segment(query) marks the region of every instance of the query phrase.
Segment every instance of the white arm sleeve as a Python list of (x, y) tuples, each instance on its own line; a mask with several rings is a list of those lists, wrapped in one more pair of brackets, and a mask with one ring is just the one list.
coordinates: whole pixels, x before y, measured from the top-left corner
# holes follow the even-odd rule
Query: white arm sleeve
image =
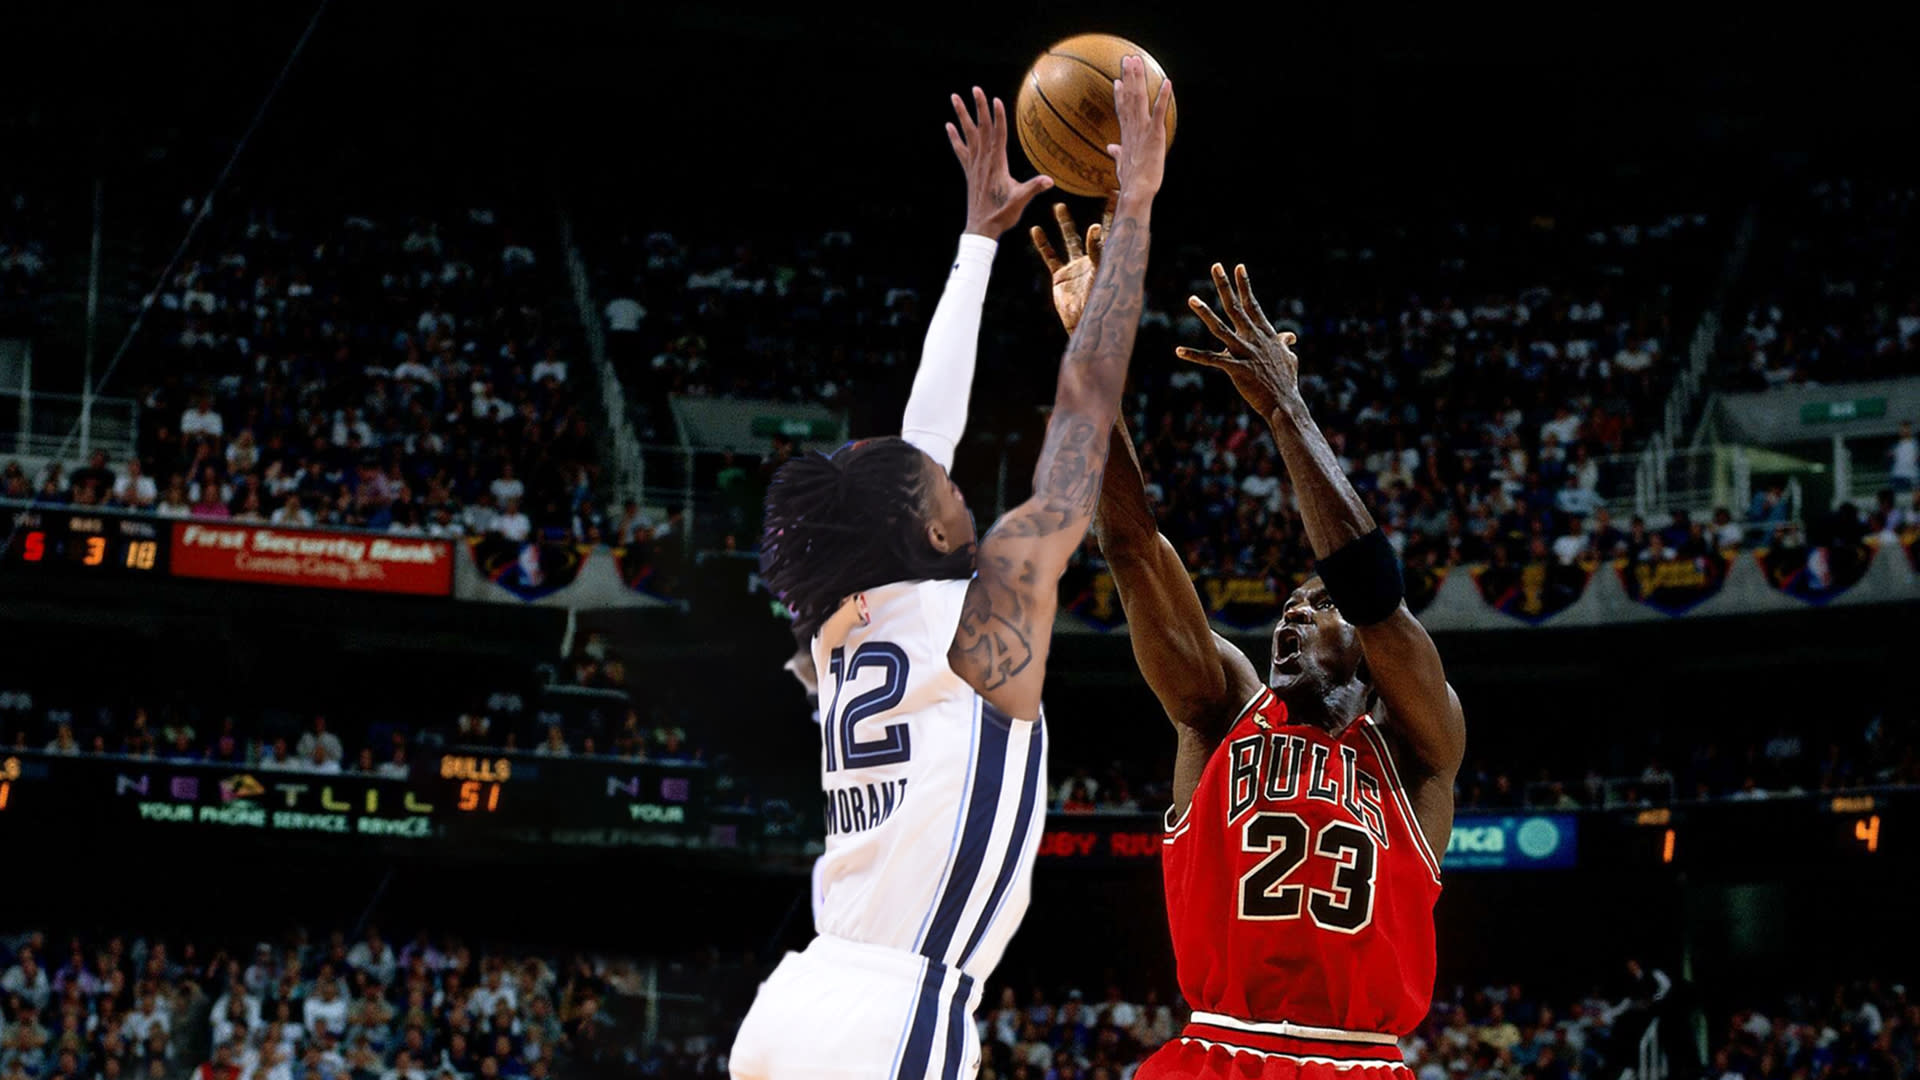
[(944, 468), (951, 471), (955, 450), (964, 430), (977, 352), (982, 309), (997, 241), (973, 234), (963, 234), (949, 280), (935, 309), (903, 418), (902, 437), (937, 461)]

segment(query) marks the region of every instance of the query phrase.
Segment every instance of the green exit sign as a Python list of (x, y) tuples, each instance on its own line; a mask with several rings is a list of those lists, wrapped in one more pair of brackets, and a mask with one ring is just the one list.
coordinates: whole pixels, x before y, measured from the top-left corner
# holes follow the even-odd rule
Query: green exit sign
[(1801, 405), (1800, 419), (1803, 424), (1833, 423), (1857, 420), (1869, 420), (1883, 418), (1888, 410), (1886, 398), (1875, 397), (1825, 402), (1812, 402)]
[(841, 429), (840, 422), (832, 419), (762, 416), (752, 419), (751, 433), (756, 436), (772, 436), (779, 435), (797, 439), (831, 439), (837, 437)]

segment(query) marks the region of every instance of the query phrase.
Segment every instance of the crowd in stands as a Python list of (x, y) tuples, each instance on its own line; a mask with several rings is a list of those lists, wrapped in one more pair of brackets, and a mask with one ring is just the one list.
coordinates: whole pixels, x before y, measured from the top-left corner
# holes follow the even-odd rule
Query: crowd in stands
[[(1610, 230), (1580, 237), (1476, 235), (1469, 230), (1420, 245), (1421, 268), (1394, 284), (1371, 281), (1374, 259), (1331, 252), (1326, 276), (1263, 302), (1270, 316), (1301, 335), (1302, 388), (1349, 476), (1408, 563), (1449, 565), (1491, 559), (1501, 550), (1519, 562), (1575, 521), (1582, 532), (1597, 531), (1597, 510), (1621, 511), (1619, 465), (1605, 459), (1636, 447), (1667, 386), (1673, 352), (1684, 347), (1694, 311), (1672, 307), (1673, 275), (1705, 275), (1699, 259), (1717, 235), (1703, 220), (1678, 215), (1647, 228)], [(1294, 579), (1310, 560), (1290, 487), (1262, 419), (1251, 415), (1224, 380), (1172, 367), (1129, 417), (1162, 526), (1196, 572)], [(1206, 338), (1196, 319), (1181, 310), (1158, 348)], [(1206, 296), (1203, 265), (1177, 266), (1188, 292)], [(1515, 265), (1520, 250), (1544, 254), (1534, 265)], [(1647, 258), (1657, 250), (1671, 258), (1664, 266)]]
[(197, 942), (128, 936), (59, 941), (36, 931), (0, 938), (0, 1080), (452, 1080), (565, 1077), (578, 1067), (618, 1058), (620, 1034), (610, 1005), (638, 991), (633, 963), (583, 955), (566, 958), (532, 951), (479, 948), (422, 932), (406, 943), (385, 940), (376, 927), (351, 940), (339, 931), (319, 941), (297, 932), (278, 942)]
[(152, 686), (76, 686), (73, 680), (17, 668), (0, 674), (0, 747), (65, 755), (111, 755), (171, 761), (226, 763), (264, 769), (405, 777), (415, 757), (432, 749), (455, 747), (540, 756), (596, 756), (675, 763), (705, 761), (706, 750), (688, 735), (693, 714), (669, 694), (631, 695), (625, 665), (598, 633), (584, 635), (575, 653), (544, 675), (538, 670), (519, 680), (501, 672), (486, 688), (469, 694), (424, 687), (420, 695), (354, 702), (330, 717), (323, 709), (288, 707), (273, 699), (223, 700), (206, 684), (174, 690)]
[[(1609, 458), (1636, 448), (1665, 397), (1674, 353), (1687, 343), (1700, 290), (1724, 253), (1723, 231), (1700, 216), (1681, 214), (1637, 224), (1587, 228), (1549, 221), (1330, 236), (1288, 275), (1260, 277), (1269, 314), (1301, 334), (1305, 388), (1343, 463), (1410, 566), (1545, 557), (1565, 536), (1581, 536), (1595, 555), (1637, 557), (1651, 543), (1634, 530), (1624, 494), (1633, 469)], [(932, 299), (879, 274), (889, 264), (845, 231), (757, 246), (695, 242), (635, 229), (598, 253), (607, 324), (633, 400), (661, 402), (670, 391), (846, 404), (846, 388), (877, 378), (898, 381), (912, 368)], [(1223, 380), (1167, 362), (1139, 365), (1127, 412), (1163, 527), (1197, 574), (1293, 578), (1309, 559), (1288, 483), (1268, 433)], [(1173, 249), (1155, 266), (1137, 354), (1158, 359), (1206, 334), (1182, 302), (1189, 293), (1209, 295), (1206, 260), (1194, 249)], [(1045, 353), (1058, 345), (1043, 284), (1010, 250), (1003, 254), (982, 352)], [(656, 434), (669, 430), (665, 414), (649, 418)], [(1754, 531), (1769, 534), (1775, 521), (1762, 517)], [(1730, 513), (1725, 532), (1742, 528)]]
[[(1882, 787), (1920, 785), (1920, 720), (1909, 711), (1891, 707), (1844, 725), (1836, 716), (1821, 716), (1819, 724), (1780, 721), (1771, 730), (1728, 738), (1710, 733), (1632, 732), (1616, 726), (1604, 731), (1602, 745), (1590, 746), (1561, 735), (1504, 740), (1498, 750), (1474, 749), (1455, 782), (1456, 807), (1465, 811), (1527, 808), (1567, 810), (1608, 807), (1648, 807), (1695, 801), (1752, 801)], [(1163, 761), (1156, 771), (1138, 757), (1100, 770), (1081, 765), (1059, 771), (1050, 794), (1049, 809), (1066, 813), (1157, 813), (1171, 799), (1171, 764)], [(1688, 748), (1671, 757), (1660, 751), (1661, 744)]]
[[(1638, 1038), (1651, 1015), (1666, 1011), (1665, 1023), (1687, 1027), (1686, 1011), (1660, 1008), (1673, 986), (1664, 973), (1645, 972), (1612, 995), (1594, 991), (1557, 1000), (1510, 984), (1439, 992), (1427, 1021), (1401, 1041), (1401, 1049), (1418, 1080), (1602, 1080), (1635, 1063)], [(1709, 1080), (1779, 1080), (1847, 1075), (1911, 1077), (1920, 1066), (1920, 1007), (1903, 985), (1871, 981), (1765, 1002), (1749, 998), (1727, 1017), (1725, 1030), (1712, 1032)], [(1088, 1001), (1078, 989), (1051, 995), (1036, 989), (1025, 999), (1008, 987), (976, 1019), (985, 1049), (981, 1076), (1009, 1080), (1129, 1080), (1140, 1062), (1180, 1031), (1185, 1013), (1151, 989), (1131, 1000), (1115, 985), (1099, 1001)], [(1671, 1075), (1688, 1080), (1703, 1074), (1669, 1052)]]
[[(1637, 1064), (1640, 1039), (1655, 1016), (1661, 1019), (1670, 1075), (1679, 1080), (1819, 1080), (1833, 1077), (1870, 1076), (1898, 1080), (1920, 1074), (1920, 1007), (1903, 984), (1869, 980), (1775, 997), (1752, 990), (1729, 993), (1730, 1010), (1715, 1002), (1705, 1009), (1710, 1060), (1698, 1062), (1692, 1035), (1696, 1003), (1689, 989), (1659, 970), (1633, 964), (1615, 985), (1553, 995), (1514, 984), (1439, 988), (1427, 1019), (1399, 1045), (1417, 1080), (1612, 1080)], [(1188, 1014), (1177, 993), (1110, 985), (1096, 996), (1069, 987), (1019, 989), (1003, 985), (990, 989), (974, 1022), (982, 1045), (980, 1080), (1129, 1080), (1144, 1060), (1183, 1030)], [(702, 1035), (656, 1044), (645, 1061), (647, 1073), (675, 1080), (725, 1076), (725, 1039)]]
[(851, 232), (833, 231), (805, 238), (764, 236), (753, 243), (683, 239), (666, 230), (618, 230), (604, 247), (590, 250), (602, 290), (609, 349), (637, 415), (642, 442), (673, 442), (668, 394), (726, 396), (845, 405), (857, 386), (911, 372), (932, 307), (898, 277), (888, 280), (886, 256), (870, 242), (856, 249)]
[(1914, 252), (1920, 237), (1920, 188), (1863, 178), (1825, 178), (1809, 184), (1802, 197), (1762, 219), (1763, 237), (1753, 258), (1768, 268), (1749, 298), (1739, 331), (1721, 365), (1728, 386), (1753, 391), (1790, 384), (1825, 384), (1908, 375), (1920, 369), (1920, 273)]
[(579, 373), (548, 259), (484, 208), (441, 219), (379, 220), (353, 214), (300, 220), (266, 211), (216, 218), (207, 238), (140, 302), (146, 317), (129, 370), (152, 379), (140, 396), (138, 453), (124, 462), (99, 453), (69, 474), (57, 463), (36, 477), (15, 466), (0, 481), (0, 493), (9, 498), (147, 510), (165, 517), (219, 519), (292, 526), (342, 526), (409, 535), (600, 540), (610, 525), (599, 506), (596, 434), (577, 392)]

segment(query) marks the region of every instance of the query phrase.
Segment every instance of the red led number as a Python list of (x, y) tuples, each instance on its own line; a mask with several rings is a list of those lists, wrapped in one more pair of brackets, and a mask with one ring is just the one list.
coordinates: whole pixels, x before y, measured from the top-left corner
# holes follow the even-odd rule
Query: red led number
[(43, 532), (37, 531), (30, 531), (25, 535), (22, 553), (23, 560), (30, 562), (38, 562), (43, 560), (45, 555), (45, 536)]

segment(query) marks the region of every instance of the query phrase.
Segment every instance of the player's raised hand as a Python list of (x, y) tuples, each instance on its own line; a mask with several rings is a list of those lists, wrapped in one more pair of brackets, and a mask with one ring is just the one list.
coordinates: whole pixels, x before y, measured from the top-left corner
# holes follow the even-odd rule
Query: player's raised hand
[(1007, 161), (1008, 123), (1003, 102), (996, 97), (990, 104), (982, 89), (974, 86), (972, 112), (959, 94), (950, 95), (957, 122), (945, 125), (949, 141), (966, 174), (968, 190), (968, 213), (966, 231), (996, 240), (1016, 223), (1033, 197), (1053, 186), (1053, 179), (1041, 174), (1018, 184), (1012, 179)]
[(1237, 265), (1231, 282), (1222, 264), (1214, 263), (1211, 272), (1220, 303), (1228, 318), (1225, 323), (1199, 296), (1190, 296), (1188, 306), (1224, 348), (1215, 352), (1181, 346), (1175, 350), (1178, 358), (1227, 372), (1244, 399), (1264, 416), (1284, 401), (1298, 396), (1298, 358), (1290, 348), (1297, 339), (1295, 333), (1275, 331), (1253, 294), (1245, 265)]
[(1145, 63), (1139, 55), (1122, 57), (1122, 77), (1115, 81), (1116, 110), (1121, 133), (1121, 143), (1107, 145), (1107, 152), (1115, 158), (1120, 192), (1152, 197), (1162, 184), (1164, 163), (1168, 145), (1167, 118), (1173, 100), (1173, 89), (1170, 78), (1163, 80), (1156, 98), (1151, 100), (1147, 88)]
[(1070, 211), (1064, 203), (1054, 204), (1054, 215), (1061, 233), (1067, 257), (1063, 260), (1053, 247), (1043, 227), (1035, 226), (1030, 229), (1031, 239), (1050, 276), (1054, 306), (1066, 330), (1071, 333), (1077, 325), (1084, 310), (1100, 260), (1104, 230), (1110, 226), (1116, 199), (1109, 198), (1102, 222), (1088, 227), (1083, 245)]

